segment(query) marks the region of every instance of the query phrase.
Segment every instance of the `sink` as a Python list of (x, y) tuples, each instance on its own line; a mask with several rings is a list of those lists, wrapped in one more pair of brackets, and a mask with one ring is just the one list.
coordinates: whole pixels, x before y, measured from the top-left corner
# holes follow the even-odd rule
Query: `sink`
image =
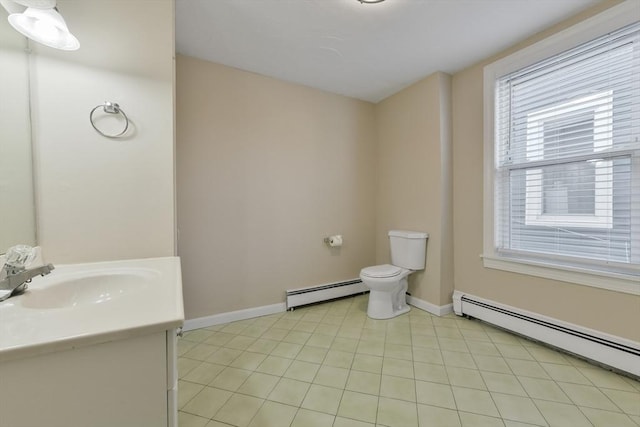
[(164, 333), (168, 330), (182, 326), (184, 319), (180, 262), (179, 257), (162, 257), (77, 264), (58, 264), (52, 273), (43, 277), (35, 277), (25, 292), (0, 302), (0, 365), (6, 361), (20, 360), (52, 352), (65, 351), (157, 332)]
[(59, 277), (52, 283), (45, 287), (28, 289), (19, 300), (21, 305), (26, 308), (39, 309), (52, 309), (71, 308), (81, 306), (88, 306), (106, 303), (134, 293), (138, 293), (149, 287), (158, 274), (152, 270), (129, 268), (130, 269), (99, 271), (81, 275), (70, 275)]
[(178, 256), (75, 264), (58, 264), (52, 273), (43, 277), (35, 277), (25, 292), (0, 302), (0, 426), (84, 426), (88, 425), (113, 426), (157, 426), (177, 419), (177, 368), (176, 329), (183, 325), (184, 318), (180, 261)]

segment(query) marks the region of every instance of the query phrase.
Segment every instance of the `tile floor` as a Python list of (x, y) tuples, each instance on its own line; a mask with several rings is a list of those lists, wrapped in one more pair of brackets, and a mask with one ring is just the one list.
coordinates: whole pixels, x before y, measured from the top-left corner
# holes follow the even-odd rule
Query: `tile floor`
[(485, 426), (640, 427), (640, 382), (613, 373), (476, 321), (451, 315), (440, 318), (415, 308), (405, 315), (389, 320), (373, 320), (366, 317), (367, 296), (364, 295), (262, 317), (187, 332), (179, 342), (179, 427), (249, 426), (254, 427), (359, 427), (371, 426), (410, 427)]

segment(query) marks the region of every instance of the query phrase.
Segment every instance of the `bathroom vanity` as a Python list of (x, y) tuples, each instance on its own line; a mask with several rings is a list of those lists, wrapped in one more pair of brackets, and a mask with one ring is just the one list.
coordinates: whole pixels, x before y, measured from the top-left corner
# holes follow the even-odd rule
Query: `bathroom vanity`
[(119, 426), (124, 427), (175, 427), (177, 423), (177, 332), (184, 322), (180, 262), (178, 257), (159, 258), (58, 266), (51, 275), (34, 279), (25, 293), (0, 303), (0, 427), (42, 426), (53, 427)]

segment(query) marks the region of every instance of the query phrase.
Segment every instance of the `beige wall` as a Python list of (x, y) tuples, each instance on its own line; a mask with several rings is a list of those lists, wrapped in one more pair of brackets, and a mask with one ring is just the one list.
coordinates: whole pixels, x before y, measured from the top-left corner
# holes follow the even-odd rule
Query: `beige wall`
[[(48, 261), (66, 263), (166, 256), (174, 254), (173, 98), (174, 8), (172, 0), (155, 0), (151, 9), (147, 0), (126, 1), (126, 6), (110, 0), (79, 1), (59, 0), (57, 6), (81, 44), (79, 51), (62, 52), (32, 43), (32, 103), (38, 198), (38, 239)], [(131, 119), (132, 131), (126, 139), (110, 140), (99, 135), (89, 124), (89, 111), (105, 101), (117, 102)], [(100, 122), (105, 129), (114, 130), (110, 120)]]
[[(376, 154), (373, 104), (366, 103), (184, 56), (177, 56), (177, 140), (178, 252), (182, 259), (186, 318), (193, 318), (283, 302), (285, 290), (356, 278), (360, 269), (375, 262), (375, 192)], [(322, 238), (332, 234), (343, 234), (344, 247), (329, 250)]]
[(452, 227), (452, 201), (451, 197), (452, 177), (450, 128), (450, 76), (443, 73), (436, 73), (384, 100), (376, 105), (376, 125), (378, 144), (378, 153), (376, 213), (376, 262), (380, 263), (390, 263), (388, 229), (402, 229), (428, 232), (429, 236), (427, 250), (426, 269), (409, 276), (409, 292), (415, 297), (437, 306), (450, 303), (453, 288)]
[(480, 256), (483, 246), (483, 163), (483, 66), (498, 58), (580, 21), (593, 14), (617, 3), (609, 1), (561, 25), (551, 29), (517, 46), (513, 49), (458, 73), (453, 76), (453, 100), (454, 230), (455, 288), (459, 290), (583, 326), (634, 340), (640, 342), (640, 330), (637, 326), (640, 314), (640, 297), (583, 286), (484, 268)]

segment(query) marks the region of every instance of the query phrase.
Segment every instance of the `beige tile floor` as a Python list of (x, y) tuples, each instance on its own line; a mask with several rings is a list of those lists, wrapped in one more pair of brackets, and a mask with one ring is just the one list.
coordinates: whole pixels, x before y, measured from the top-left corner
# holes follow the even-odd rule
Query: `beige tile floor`
[(373, 320), (366, 317), (367, 295), (297, 309), (293, 311), (186, 332), (179, 342), (179, 427), (249, 426), (254, 427), (357, 427), (373, 426), (408, 427), (486, 426), (640, 427), (640, 383), (479, 322), (454, 316), (437, 317), (415, 308), (405, 315), (389, 320)]

